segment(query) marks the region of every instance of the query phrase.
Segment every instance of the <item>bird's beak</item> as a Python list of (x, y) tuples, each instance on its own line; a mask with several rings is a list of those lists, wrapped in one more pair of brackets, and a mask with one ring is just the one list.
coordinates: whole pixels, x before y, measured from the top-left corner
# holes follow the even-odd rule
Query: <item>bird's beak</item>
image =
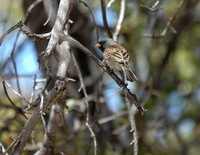
[(98, 42), (95, 46), (95, 48), (99, 48), (101, 46)]

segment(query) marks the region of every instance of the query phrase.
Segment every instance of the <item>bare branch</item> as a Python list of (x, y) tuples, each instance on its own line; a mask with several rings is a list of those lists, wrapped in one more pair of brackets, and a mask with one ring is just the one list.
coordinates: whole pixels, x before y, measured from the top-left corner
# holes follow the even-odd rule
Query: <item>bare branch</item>
[(156, 12), (164, 8), (162, 7), (158, 8), (158, 6), (160, 2), (160, 0), (157, 0), (153, 6), (152, 7), (146, 6), (141, 4), (140, 6), (146, 8), (150, 11), (152, 12)]
[(83, 78), (79, 67), (77, 62), (72, 52), (71, 53), (74, 66), (75, 67), (79, 77), (81, 85), (80, 87), (82, 90), (86, 99), (86, 101), (85, 99), (87, 111), (86, 118), (86, 125), (88, 128), (91, 134), (92, 139), (93, 137), (94, 145), (94, 154), (96, 155), (97, 153), (97, 146), (96, 137), (93, 130), (92, 129), (89, 124), (89, 108), (88, 97), (85, 85), (84, 84)]
[(113, 38), (112, 34), (109, 28), (106, 17), (106, 13), (105, 0), (101, 0), (101, 6), (102, 12), (102, 16), (104, 24), (104, 28), (107, 34), (110, 38)]
[(131, 143), (129, 144), (132, 145), (133, 145), (134, 155), (138, 155), (138, 139), (137, 130), (134, 117), (136, 112), (136, 110), (134, 106), (131, 106), (129, 101), (126, 95), (125, 97), (126, 103), (129, 116), (129, 120), (130, 122), (131, 128), (130, 132), (133, 132), (133, 139)]
[[(22, 135), (18, 143), (16, 144), (14, 149), (13, 150), (13, 154), (21, 154), (26, 143), (31, 133), (36, 125), (40, 119), (40, 113), (41, 109), (39, 104), (36, 109), (35, 109), (33, 113), (30, 117), (22, 130)], [(62, 84), (62, 85), (59, 89), (55, 88), (46, 95), (45, 98), (43, 106), (42, 111), (44, 111), (51, 107), (62, 95), (66, 86), (67, 82), (66, 82)]]
[(27, 24), (27, 22), (28, 22), (31, 11), (40, 3), (43, 1), (41, 0), (36, 0), (36, 1), (32, 3), (29, 7), (26, 12), (25, 19), (24, 23)]
[[(146, 35), (142, 35), (148, 38), (157, 39), (158, 39), (165, 36), (168, 30), (172, 25), (172, 24), (176, 17), (178, 13), (184, 2), (184, 1), (185, 0), (181, 1), (176, 11), (172, 17), (170, 17), (166, 25), (166, 27), (165, 27), (160, 35), (147, 35), (145, 34)], [(174, 30), (172, 31), (176, 33), (176, 31)]]
[(147, 110), (143, 108), (144, 107), (140, 104), (139, 100), (138, 100), (136, 95), (131, 93), (129, 89), (128, 89), (126, 84), (119, 79), (119, 77), (114, 74), (114, 73), (107, 69), (107, 67), (103, 65), (103, 63), (89, 50), (80, 43), (71, 37), (67, 35), (63, 34), (59, 34), (59, 35), (61, 39), (62, 40), (66, 40), (71, 42), (72, 46), (80, 49), (95, 61), (100, 67), (112, 77), (122, 90), (124, 94), (127, 94), (128, 98), (133, 102), (138, 109), (142, 115), (147, 111)]
[(0, 76), (0, 80), (2, 83), (7, 85), (15, 94), (16, 95), (26, 102), (26, 103), (32, 105), (28, 102), (30, 101), (28, 101), (20, 94), (8, 83), (3, 79), (4, 78)]
[(66, 79), (59, 76), (55, 75), (51, 73), (50, 65), (48, 59), (51, 55), (52, 53), (55, 49), (57, 44), (59, 43), (60, 39), (58, 35), (60, 33), (62, 33), (65, 27), (65, 25), (68, 21), (71, 10), (73, 5), (72, 6), (73, 1), (71, 0), (61, 0), (60, 3), (56, 19), (54, 26), (52, 30), (50, 39), (46, 49), (45, 53), (43, 57), (44, 64), (45, 66), (45, 70), (48, 76), (52, 79), (61, 80), (61, 81), (65, 81)]
[(28, 29), (28, 28), (25, 24), (20, 21), (21, 23), (21, 25), (19, 25), (20, 28), (27, 36), (35, 41), (36, 39), (36, 41), (45, 39), (49, 39), (49, 38), (51, 34), (51, 33), (38, 34), (30, 32)]
[(15, 105), (10, 98), (7, 92), (5, 85), (5, 81), (2, 81), (3, 86), (5, 94), (7, 98), (10, 102), (17, 113), (17, 114), (21, 114), (25, 119), (28, 119), (27, 116), (26, 116), (24, 111), (20, 108)]
[(122, 26), (124, 18), (126, 5), (126, 0), (121, 0), (120, 9), (119, 17), (115, 32), (113, 38), (115, 41), (118, 41), (119, 36), (121, 28), (122, 28)]
[[(12, 48), (12, 50), (10, 56), (11, 61), (13, 64), (15, 77), (17, 86), (17, 90), (19, 93), (20, 95), (21, 93), (21, 91), (19, 81), (17, 69), (17, 66), (15, 62), (13, 57), (14, 55), (16, 45), (18, 38), (20, 34), (20, 32), (19, 30), (15, 39), (14, 44)], [(22, 105), (23, 107), (22, 102), (19, 102), (21, 103), (21, 107)]]
[(114, 0), (110, 0), (107, 5), (108, 8), (116, 1)]
[(22, 131), (18, 137), (17, 135), (17, 137), (9, 146), (3, 154), (4, 155), (11, 149), (9, 148), (12, 148), (15, 144), (19, 143), (19, 141), (22, 135), (25, 131)]
[(46, 26), (50, 20), (53, 14), (54, 16), (56, 13), (54, 9), (53, 11), (53, 8), (54, 0), (51, 0), (51, 5), (50, 7), (49, 2), (50, 0), (43, 0), (43, 4), (47, 15), (48, 17), (48, 18), (44, 24), (42, 25), (45, 26)]
[(5, 37), (13, 31), (19, 27), (23, 26), (22, 25), (22, 21), (20, 19), (20, 22), (19, 22), (13, 26), (2, 35), (0, 39), (0, 47)]
[(122, 111), (120, 112), (119, 112), (110, 116), (105, 117), (98, 120), (99, 124), (103, 124), (116, 119), (117, 118), (127, 114), (127, 111)]
[(34, 76), (34, 80), (33, 89), (31, 94), (30, 103), (34, 102), (33, 101), (33, 98), (35, 93), (36, 81), (36, 75)]
[(3, 153), (6, 151), (2, 143), (0, 141), (0, 154), (3, 155), (3, 154), (8, 155), (8, 153)]
[(98, 28), (95, 21), (94, 15), (91, 9), (87, 4), (88, 3), (81, 1), (83, 0), (78, 0), (85, 5), (89, 10), (93, 20), (94, 28), (95, 26), (96, 36), (96, 41), (98, 44), (99, 40), (99, 33)]

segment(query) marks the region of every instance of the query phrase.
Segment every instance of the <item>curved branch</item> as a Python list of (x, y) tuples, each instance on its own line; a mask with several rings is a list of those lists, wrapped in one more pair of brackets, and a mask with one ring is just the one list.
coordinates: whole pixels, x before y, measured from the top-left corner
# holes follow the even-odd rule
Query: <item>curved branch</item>
[(75, 47), (80, 49), (95, 61), (104, 71), (108, 73), (119, 86), (121, 88), (122, 88), (123, 93), (127, 95), (129, 99), (133, 102), (142, 115), (147, 111), (147, 110), (143, 108), (144, 107), (140, 104), (139, 100), (138, 100), (136, 95), (131, 93), (129, 89), (128, 89), (126, 84), (123, 84), (125, 83), (121, 81), (119, 77), (114, 74), (114, 73), (107, 69), (107, 67), (103, 65), (103, 64), (93, 53), (80, 43), (76, 40), (68, 35), (63, 34), (59, 34), (60, 37), (62, 41), (69, 41), (73, 47)]
[(125, 7), (126, 3), (126, 0), (121, 0), (120, 9), (119, 17), (115, 32), (113, 38), (117, 43), (118, 39), (119, 36), (120, 32), (120, 31), (122, 27), (123, 20), (124, 20), (125, 11), (126, 5)]
[(98, 28), (95, 21), (94, 15), (91, 9), (87, 4), (88, 3), (86, 3), (81, 0), (78, 0), (85, 5), (89, 10), (91, 14), (93, 21), (93, 22), (95, 29), (97, 38), (96, 39), (97, 44), (99, 41), (99, 33)]
[(107, 34), (110, 38), (113, 38), (112, 34), (109, 28), (106, 17), (106, 13), (105, 0), (101, 0), (101, 1), (102, 15), (104, 24), (104, 28)]

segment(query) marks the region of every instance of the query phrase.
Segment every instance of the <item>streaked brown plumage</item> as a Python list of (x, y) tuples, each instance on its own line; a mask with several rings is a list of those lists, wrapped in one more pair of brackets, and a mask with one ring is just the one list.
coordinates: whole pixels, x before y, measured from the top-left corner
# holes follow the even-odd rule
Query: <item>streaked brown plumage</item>
[(104, 59), (104, 61), (108, 67), (112, 70), (116, 70), (121, 72), (123, 82), (125, 79), (132, 82), (135, 81), (139, 81), (135, 74), (132, 70), (128, 65), (128, 63), (130, 60), (130, 56), (126, 49), (120, 45), (115, 42), (115, 41), (110, 38), (106, 38), (102, 40), (94, 47), (98, 47), (103, 53)]

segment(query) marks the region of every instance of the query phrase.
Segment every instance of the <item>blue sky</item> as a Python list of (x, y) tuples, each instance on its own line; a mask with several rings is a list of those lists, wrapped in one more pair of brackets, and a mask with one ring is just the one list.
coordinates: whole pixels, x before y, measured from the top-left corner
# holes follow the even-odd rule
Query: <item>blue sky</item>
[[(15, 54), (17, 52), (20, 52), (14, 60), (16, 62), (17, 72), (19, 76), (29, 76), (31, 77), (27, 77), (19, 78), (19, 80), (21, 88), (25, 88), (26, 89), (22, 89), (22, 93), (24, 93), (24, 95), (28, 95), (31, 92), (33, 84), (33, 80), (34, 74), (38, 73), (39, 71), (39, 67), (37, 61), (36, 49), (35, 49), (33, 41), (29, 39), (27, 40), (26, 36), (22, 33), (20, 33), (15, 50)], [(15, 30), (15, 31), (8, 35), (4, 40), (1, 46), (0, 47), (0, 60), (4, 62), (7, 60), (5, 59), (9, 59), (11, 53), (18, 30)], [(13, 65), (11, 68), (12, 63), (8, 63), (10, 64), (4, 69), (3, 74), (4, 76), (11, 71), (8, 69), (12, 68), (13, 71)], [(21, 45), (24, 40), (26, 40), (22, 47), (19, 46)], [(15, 83), (15, 80), (11, 81)], [(2, 30), (1, 33), (2, 35)]]

